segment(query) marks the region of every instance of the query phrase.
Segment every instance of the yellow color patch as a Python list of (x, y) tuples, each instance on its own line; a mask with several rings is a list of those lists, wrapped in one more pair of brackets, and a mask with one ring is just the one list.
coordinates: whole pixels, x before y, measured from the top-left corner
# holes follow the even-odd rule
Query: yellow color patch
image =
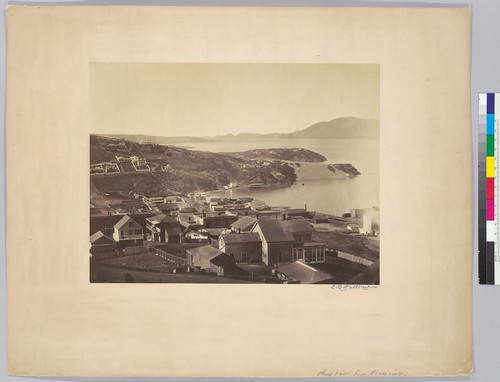
[(486, 160), (486, 174), (487, 178), (494, 178), (494, 157), (487, 157)]

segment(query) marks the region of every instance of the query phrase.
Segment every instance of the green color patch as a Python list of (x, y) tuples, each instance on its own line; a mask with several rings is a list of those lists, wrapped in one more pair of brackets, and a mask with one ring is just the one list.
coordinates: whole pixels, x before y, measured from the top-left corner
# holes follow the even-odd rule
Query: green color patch
[(487, 156), (495, 156), (495, 149), (494, 144), (495, 136), (493, 135), (487, 135)]

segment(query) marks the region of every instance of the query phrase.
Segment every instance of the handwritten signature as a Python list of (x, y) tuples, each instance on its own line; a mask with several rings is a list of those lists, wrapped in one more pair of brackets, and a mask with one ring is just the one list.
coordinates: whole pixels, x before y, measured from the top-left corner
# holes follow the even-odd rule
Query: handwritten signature
[(377, 369), (373, 369), (368, 371), (359, 370), (353, 371), (347, 371), (343, 369), (341, 370), (330, 370), (324, 369), (319, 372), (316, 376), (321, 377), (329, 377), (352, 376), (362, 377), (371, 376), (381, 376), (392, 377), (405, 376), (405, 373), (396, 369), (397, 370), (391, 371), (386, 371)]
[(333, 290), (338, 290), (343, 292), (347, 290), (364, 290), (375, 289), (379, 287), (376, 285), (345, 285), (339, 284), (337, 285), (332, 285), (331, 288)]

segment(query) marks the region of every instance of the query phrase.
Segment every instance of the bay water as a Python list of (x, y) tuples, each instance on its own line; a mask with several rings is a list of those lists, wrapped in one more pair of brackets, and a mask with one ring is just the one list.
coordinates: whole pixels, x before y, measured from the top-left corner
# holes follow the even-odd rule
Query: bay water
[(245, 196), (265, 201), (270, 206), (284, 206), (292, 208), (303, 208), (306, 204), (309, 211), (338, 215), (349, 211), (353, 208), (364, 208), (379, 207), (380, 189), (380, 182), (379, 139), (297, 139), (291, 140), (279, 139), (264, 141), (237, 141), (231, 142), (225, 141), (178, 144), (182, 146), (194, 150), (224, 153), (260, 149), (283, 148), (302, 148), (314, 151), (326, 157), (329, 163), (350, 163), (362, 174), (352, 178), (345, 177), (337, 178), (307, 178), (299, 179), (293, 186), (258, 189), (237, 188), (212, 192), (217, 195), (236, 198)]

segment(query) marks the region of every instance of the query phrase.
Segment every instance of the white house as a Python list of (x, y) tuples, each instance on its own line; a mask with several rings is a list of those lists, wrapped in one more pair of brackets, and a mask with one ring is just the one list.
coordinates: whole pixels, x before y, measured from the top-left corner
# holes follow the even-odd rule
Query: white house
[(122, 247), (136, 245), (143, 245), (143, 241), (144, 237), (142, 227), (129, 216), (125, 214), (114, 226), (113, 239)]

